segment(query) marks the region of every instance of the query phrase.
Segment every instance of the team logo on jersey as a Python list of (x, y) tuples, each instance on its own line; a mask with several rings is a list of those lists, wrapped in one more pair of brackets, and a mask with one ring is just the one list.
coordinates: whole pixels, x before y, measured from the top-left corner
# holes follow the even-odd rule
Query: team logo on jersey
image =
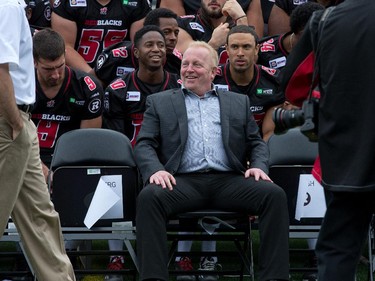
[(55, 0), (53, 4), (54, 9), (55, 8), (58, 7), (61, 3), (61, 1), (59, 0)]
[(205, 32), (203, 26), (196, 22), (190, 22), (189, 24), (191, 28), (191, 29), (196, 30), (197, 30), (203, 33)]
[(89, 103), (88, 108), (91, 113), (97, 113), (101, 108), (101, 100), (99, 99), (94, 99)]
[(259, 95), (272, 95), (273, 93), (273, 89), (262, 89), (258, 88), (257, 90), (256, 88), (256, 94)]
[(73, 7), (86, 7), (87, 5), (87, 4), (86, 0), (70, 0), (70, 6)]
[(100, 14), (103, 15), (107, 15), (108, 9), (107, 7), (104, 7), (100, 9)]
[(126, 101), (140, 101), (140, 99), (141, 95), (139, 91), (128, 91), (126, 97)]
[(99, 55), (98, 59), (97, 57), (96, 68), (99, 70), (101, 68), (106, 60), (106, 55), (102, 54), (100, 55)]
[(277, 58), (269, 61), (269, 67), (274, 69), (284, 67), (286, 64), (286, 57), (284, 56)]
[(51, 19), (51, 8), (50, 6), (46, 6), (44, 12), (44, 16), (46, 20), (50, 21)]
[(51, 100), (47, 102), (46, 105), (47, 108), (53, 108), (55, 105), (55, 100)]

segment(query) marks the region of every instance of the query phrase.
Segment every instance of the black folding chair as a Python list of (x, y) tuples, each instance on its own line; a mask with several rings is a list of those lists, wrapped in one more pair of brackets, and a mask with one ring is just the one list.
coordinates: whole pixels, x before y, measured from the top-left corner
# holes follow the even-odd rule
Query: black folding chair
[[(65, 241), (74, 240), (123, 240), (127, 250), (135, 266), (133, 269), (116, 271), (116, 274), (134, 274), (134, 279), (138, 268), (135, 252), (130, 240), (135, 240), (135, 204), (139, 186), (139, 176), (134, 159), (132, 147), (128, 138), (124, 135), (116, 131), (105, 129), (78, 129), (63, 134), (57, 141), (50, 168), (52, 177), (51, 183), (49, 184), (55, 208), (59, 213)], [(115, 210), (114, 215), (91, 222), (89, 226), (85, 225), (85, 218), (89, 217), (88, 213), (91, 204), (98, 204), (95, 206), (91, 206), (91, 210), (103, 208), (108, 202), (98, 196), (110, 196), (107, 198), (115, 198), (119, 207)], [(123, 255), (125, 251), (116, 252), (110, 251), (95, 251), (89, 248), (88, 251), (68, 252), (69, 255), (86, 256), (87, 260), (94, 255)], [(75, 269), (76, 274), (109, 274), (114, 272), (109, 270), (89, 269), (81, 270)], [(115, 190), (120, 193), (115, 195)]]
[[(193, 275), (197, 276), (202, 275), (238, 276), (241, 281), (247, 273), (251, 280), (254, 280), (253, 257), (253, 253), (251, 235), (251, 219), (248, 214), (221, 210), (205, 209), (179, 214), (170, 220), (167, 227), (168, 232), (167, 234), (168, 238), (171, 243), (169, 255), (169, 271), (171, 275)], [(185, 257), (199, 257), (203, 256), (210, 257), (218, 257), (220, 261), (223, 265), (223, 269), (205, 271), (201, 270), (193, 270), (188, 272), (174, 269), (172, 266), (176, 256)], [(224, 249), (218, 249), (214, 252), (207, 252), (197, 251), (181, 252), (177, 251), (178, 241), (209, 241), (228, 242), (231, 246)], [(232, 258), (237, 266), (229, 268), (226, 261)], [(217, 227), (213, 233), (207, 228), (217, 223)]]
[[(287, 196), (290, 226), (289, 238), (300, 238), (313, 239), (317, 238), (320, 229), (322, 218), (301, 218), (301, 221), (295, 219), (295, 215), (300, 176), (302, 174), (310, 174), (315, 160), (318, 154), (318, 144), (315, 142), (310, 142), (307, 137), (302, 134), (299, 128), (293, 128), (283, 134), (277, 135), (272, 135), (267, 142), (270, 151), (269, 172), (270, 178), (277, 184), (285, 190)], [(316, 270), (316, 268), (295, 268), (291, 267), (290, 271), (307, 271)], [(300, 252), (305, 250), (299, 249), (291, 249), (291, 252)]]

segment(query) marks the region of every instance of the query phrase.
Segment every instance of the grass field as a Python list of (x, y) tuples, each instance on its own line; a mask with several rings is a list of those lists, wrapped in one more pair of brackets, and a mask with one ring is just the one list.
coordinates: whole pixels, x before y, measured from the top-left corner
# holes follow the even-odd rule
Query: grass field
[[(15, 259), (15, 257), (7, 256), (6, 252), (15, 251), (17, 246), (12, 242), (0, 242), (0, 280), (3, 280), (1, 273), (1, 271), (5, 271), (12, 270)], [(291, 268), (302, 267), (308, 262), (308, 256), (307, 252), (298, 250), (297, 252), (293, 251), (291, 252), (290, 261)], [(363, 259), (358, 267), (357, 277), (357, 281), (368, 281), (368, 264), (366, 263), (367, 259), (367, 249), (364, 249), (363, 254)], [(220, 262), (225, 270), (238, 267), (239, 261), (237, 257), (225, 257), (219, 256), (219, 264)], [(94, 256), (92, 259), (92, 268), (99, 269), (105, 269), (108, 262), (108, 256)], [(290, 244), (290, 249), (298, 249), (307, 250), (307, 245), (306, 240), (302, 239), (291, 239)], [(259, 241), (258, 240), (258, 235), (257, 231), (253, 231), (253, 244), (254, 254), (255, 276), (255, 280), (257, 280), (256, 276), (257, 270), (256, 266)], [(89, 276), (81, 276), (80, 280), (89, 281), (104, 281), (104, 275), (93, 275)], [(108, 244), (104, 241), (93, 241), (93, 249), (107, 250)], [(218, 242), (217, 247), (218, 250), (230, 251), (232, 246), (232, 242)], [(300, 281), (302, 277), (302, 272), (291, 272), (291, 281)], [(233, 277), (221, 276), (219, 281), (232, 281), (239, 280), (239, 277)], [(131, 261), (130, 257), (126, 257), (126, 264), (127, 268), (135, 268)], [(123, 280), (134, 280), (134, 275), (125, 275)], [(200, 247), (199, 243), (193, 243), (193, 250), (198, 250)], [(175, 277), (171, 277), (171, 280), (175, 280)], [(197, 261), (200, 258), (196, 257)]]

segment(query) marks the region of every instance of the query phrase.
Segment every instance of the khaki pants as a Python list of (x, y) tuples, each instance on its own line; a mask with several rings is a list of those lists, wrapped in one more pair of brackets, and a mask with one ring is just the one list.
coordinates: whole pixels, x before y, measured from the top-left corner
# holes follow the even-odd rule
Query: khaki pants
[(39, 281), (74, 281), (75, 277), (72, 266), (65, 252), (59, 217), (52, 204), (42, 171), (39, 153), (39, 145), (35, 127), (28, 114), (21, 112), (24, 123), (24, 128), (16, 139), (12, 140), (12, 129), (0, 114), (0, 214), (0, 233), (3, 233), (10, 215), (16, 225), (25, 249), (26, 254)]

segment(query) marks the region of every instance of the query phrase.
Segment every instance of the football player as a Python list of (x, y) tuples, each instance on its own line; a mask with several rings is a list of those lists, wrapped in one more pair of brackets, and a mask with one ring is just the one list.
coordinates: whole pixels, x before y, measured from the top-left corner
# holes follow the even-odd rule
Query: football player
[(268, 68), (255, 63), (259, 48), (257, 35), (252, 27), (246, 26), (236, 26), (228, 33), (226, 47), (229, 58), (228, 62), (219, 66), (218, 72), (214, 80), (215, 86), (224, 89), (248, 95), (250, 99), (251, 107), (254, 117), (260, 129), (262, 135), (265, 140), (273, 133), (274, 125), (272, 119), (272, 114), (274, 107), (280, 106), (284, 101), (284, 94), (277, 91), (280, 83), (280, 70)]
[(43, 163), (43, 170), (47, 180), (50, 164), (56, 141), (63, 133), (80, 128), (100, 128), (102, 124), (103, 89), (95, 77), (91, 76), (84, 72), (70, 68), (65, 63), (65, 46), (63, 38), (54, 30), (47, 28), (36, 33), (33, 38), (33, 48), (34, 64), (36, 71), (36, 100), (32, 113), (32, 118), (37, 128), (40, 150), (41, 159)]
[(259, 43), (259, 50), (257, 63), (265, 66), (271, 68), (276, 68), (280, 70), (284, 67), (286, 63), (287, 57), (297, 43), (303, 31), (305, 26), (309, 20), (313, 12), (315, 11), (324, 9), (324, 6), (314, 2), (307, 2), (307, 3), (300, 5), (295, 8), (291, 14), (290, 19), (290, 31), (284, 34), (271, 36), (260, 39), (262, 40)]
[(98, 55), (102, 52), (103, 49), (123, 40), (132, 40), (134, 33), (143, 25), (143, 19), (151, 9), (147, 0), (122, 1), (116, 0), (54, 0), (53, 11), (51, 21), (52, 28), (59, 32), (64, 38), (66, 45), (66, 61), (67, 65), (89, 72), (94, 65)]
[[(238, 0), (238, 2), (241, 6), (247, 16), (248, 22), (250, 25), (254, 26), (257, 32), (259, 37), (263, 36), (263, 32), (264, 26), (262, 13), (263, 3), (261, 5), (261, 0)], [(179, 16), (191, 15), (195, 15), (201, 7), (201, 0), (160, 0), (160, 7), (167, 7), (175, 12)]]
[[(102, 82), (105, 87), (116, 78), (134, 70), (134, 69), (138, 67), (138, 61), (134, 54), (134, 44), (130, 41), (122, 41), (104, 50), (98, 58), (95, 66), (92, 71)], [(169, 9), (162, 8), (158, 8), (149, 12), (144, 21), (144, 25), (158, 25), (165, 35), (166, 45), (166, 61), (163, 68), (169, 72), (179, 74), (181, 63), (181, 54), (177, 51), (176, 46), (178, 38), (179, 30), (177, 22), (177, 15)]]
[(227, 34), (231, 26), (238, 25), (248, 25), (247, 17), (239, 3), (235, 0), (202, 0), (200, 9), (197, 14), (184, 16), (180, 17), (178, 22), (180, 29), (179, 39), (177, 44), (177, 48), (182, 54), (186, 50), (189, 44), (194, 41), (204, 41), (210, 44), (214, 49), (218, 51), (219, 59), (219, 63), (225, 63), (227, 57), (224, 46)]
[(35, 29), (40, 29), (51, 26), (51, 11), (52, 13), (51, 6), (49, 0), (26, 0), (25, 2), (27, 5), (25, 9), (26, 11), (26, 15), (28, 19), (30, 26)]
[(134, 40), (134, 54), (139, 63), (139, 68), (113, 81), (105, 90), (104, 103), (105, 110), (103, 116), (104, 127), (118, 131), (127, 135), (133, 145), (136, 143), (136, 137), (141, 125), (147, 96), (159, 92), (169, 89), (181, 87), (178, 75), (170, 73), (162, 68), (166, 58), (166, 46), (164, 33), (159, 27), (152, 25), (146, 25), (136, 33)]

